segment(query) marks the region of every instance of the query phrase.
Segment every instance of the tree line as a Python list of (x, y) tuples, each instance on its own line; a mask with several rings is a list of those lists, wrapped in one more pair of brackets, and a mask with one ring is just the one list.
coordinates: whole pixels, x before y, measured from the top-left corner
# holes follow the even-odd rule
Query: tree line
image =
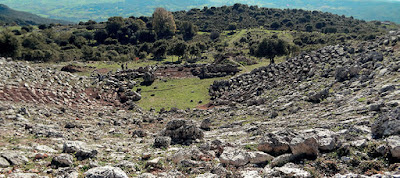
[[(35, 29), (30, 26), (23, 26), (20, 30), (4, 31), (0, 33), (0, 56), (11, 57), (23, 60), (44, 62), (53, 61), (103, 61), (107, 60), (118, 61), (125, 61), (143, 59), (163, 60), (168, 55), (178, 56), (178, 61), (196, 62), (205, 51), (214, 50), (223, 53), (226, 45), (219, 40), (222, 32), (231, 31), (228, 35), (234, 34), (236, 30), (257, 27), (278, 30), (289, 30), (302, 32), (295, 36), (293, 44), (273, 36), (267, 36), (254, 38), (249, 36), (235, 43), (236, 47), (245, 46), (250, 51), (247, 55), (270, 58), (273, 63), (274, 57), (294, 52), (310, 44), (327, 44), (343, 40), (360, 38), (365, 39), (372, 39), (380, 30), (381, 25), (373, 23), (316, 11), (259, 8), (255, 6), (250, 6), (238, 4), (229, 7), (225, 6), (216, 8), (193, 9), (188, 11), (170, 12), (162, 8), (157, 8), (151, 17), (110, 17), (108, 21), (99, 23), (91, 20), (70, 26), (40, 25)], [(331, 34), (329, 38), (320, 35), (324, 33)]]

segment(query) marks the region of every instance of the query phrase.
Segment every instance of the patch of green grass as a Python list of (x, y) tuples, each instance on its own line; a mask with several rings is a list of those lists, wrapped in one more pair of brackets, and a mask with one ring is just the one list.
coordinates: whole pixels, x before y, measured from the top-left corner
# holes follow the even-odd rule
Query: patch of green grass
[(255, 144), (247, 144), (243, 147), (246, 149), (252, 151), (257, 151), (257, 146), (259, 145)]
[(365, 99), (367, 98), (363, 97), (356, 100), (359, 102), (365, 102), (367, 100)]
[[(210, 101), (210, 97), (208, 93), (209, 86), (217, 79), (204, 79), (202, 80), (198, 78), (185, 78), (183, 79), (166, 79), (166, 83), (162, 80), (157, 80), (150, 86), (144, 86), (140, 87), (142, 90), (142, 99), (138, 103), (139, 106), (146, 110), (153, 108), (157, 110), (164, 108), (168, 110), (174, 107), (181, 109), (191, 108), (208, 103)], [(203, 102), (199, 105), (199, 101)], [(193, 102), (190, 101), (193, 100)]]

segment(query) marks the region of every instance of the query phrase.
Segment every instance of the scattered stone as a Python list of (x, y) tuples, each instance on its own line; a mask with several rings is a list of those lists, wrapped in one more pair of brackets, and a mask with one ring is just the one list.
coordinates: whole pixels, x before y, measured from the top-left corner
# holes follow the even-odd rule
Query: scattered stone
[(79, 176), (79, 174), (77, 170), (75, 169), (77, 168), (67, 167), (65, 168), (59, 168), (56, 170), (55, 177), (58, 178), (78, 178)]
[(122, 168), (126, 170), (127, 169), (129, 169), (130, 172), (136, 172), (136, 168), (139, 166), (137, 164), (127, 161), (124, 160), (114, 166), (117, 167)]
[(388, 144), (388, 146), (390, 150), (391, 156), (397, 159), (400, 159), (400, 136), (399, 136), (395, 135), (397, 136), (392, 136), (387, 138), (386, 140)]
[(178, 120), (173, 120), (167, 123), (166, 128), (162, 131), (160, 135), (163, 136), (167, 136), (171, 138), (173, 144), (185, 144), (187, 145), (190, 144), (197, 139), (201, 139), (205, 136), (204, 135), (203, 131), (199, 128), (191, 121), (188, 121), (180, 119)]
[(32, 173), (13, 173), (7, 176), (10, 178), (39, 178), (39, 175)]
[(121, 170), (123, 169), (116, 167), (106, 166), (104, 167), (98, 167), (90, 169), (86, 172), (84, 173), (85, 177), (86, 178), (128, 178), (128, 177), (124, 171)]
[(374, 123), (371, 128), (372, 136), (375, 138), (380, 138), (389, 136), (393, 135), (397, 135), (400, 134), (400, 108), (399, 108), (387, 113), (382, 113), (379, 117)]
[(268, 154), (263, 152), (258, 151), (256, 152), (248, 152), (249, 158), (249, 162), (252, 164), (264, 164), (273, 160), (274, 158), (274, 157)]
[(268, 167), (264, 169), (264, 173), (265, 172), (267, 177), (301, 177), (303, 178), (312, 177), (310, 173), (302, 169), (298, 168), (295, 164), (291, 163), (287, 163), (282, 167), (277, 167), (273, 169), (268, 168)]
[(67, 154), (62, 154), (60, 155), (59, 155), (53, 158), (51, 162), (51, 165), (57, 167), (57, 168), (60, 167), (71, 167), (73, 164), (73, 157), (71, 155)]
[(216, 174), (208, 173), (203, 173), (205, 174), (201, 174), (197, 176), (195, 177), (197, 178), (217, 178), (221, 177)]
[(385, 93), (386, 92), (395, 90), (397, 88), (395, 86), (391, 84), (387, 84), (387, 85), (382, 86), (381, 90), (380, 88), (380, 93)]
[(140, 178), (156, 178), (158, 177), (150, 173), (144, 173), (139, 176), (137, 177)]
[(132, 135), (134, 136), (141, 137), (142, 138), (147, 136), (147, 135), (146, 131), (142, 130), (135, 130)]
[(317, 92), (310, 92), (308, 95), (308, 101), (315, 103), (319, 103), (320, 102), (327, 98), (329, 95), (329, 89), (324, 89), (324, 90)]
[(211, 130), (211, 123), (212, 125), (211, 119), (207, 118), (203, 120), (201, 124), (200, 128), (207, 131)]
[(315, 158), (317, 157), (319, 152), (318, 149), (318, 145), (317, 140), (313, 137), (298, 136), (294, 138), (293, 138), (290, 143), (290, 148), (292, 152), (292, 154), (296, 157), (311, 157)]
[(245, 171), (240, 171), (240, 174), (242, 178), (261, 178), (261, 177), (258, 172), (259, 171), (251, 171), (247, 170)]
[(154, 147), (159, 148), (166, 148), (170, 146), (171, 142), (171, 138), (169, 137), (162, 136), (158, 136), (157, 138), (156, 136), (154, 143)]
[(284, 154), (282, 155), (281, 155), (277, 157), (276, 157), (271, 161), (270, 165), (271, 167), (275, 167), (277, 166), (279, 167), (284, 165), (285, 164), (294, 160), (294, 156), (291, 154)]
[(188, 159), (198, 159), (202, 154), (202, 152), (196, 147), (189, 147), (191, 148), (187, 148), (181, 149), (174, 154), (171, 159), (172, 159), (172, 163), (173, 162), (176, 164), (183, 160)]
[(260, 152), (261, 151), (268, 153), (272, 155), (280, 155), (286, 153), (290, 151), (289, 143), (291, 139), (294, 135), (292, 132), (288, 131), (280, 131), (282, 132), (268, 133), (261, 139), (260, 143), (257, 148)]
[(0, 168), (9, 167), (10, 165), (10, 164), (5, 158), (1, 157), (0, 158)]
[(36, 145), (38, 146), (34, 146), (34, 149), (38, 151), (49, 153), (57, 153), (57, 151), (53, 149), (48, 146), (44, 145)]
[(385, 144), (383, 144), (376, 147), (376, 152), (380, 153), (382, 156), (386, 156), (389, 152), (390, 151), (388, 146)]
[(39, 153), (35, 155), (35, 160), (42, 159), (44, 159), (48, 157), (48, 155), (46, 154)]
[(162, 168), (161, 159), (163, 158), (159, 157), (148, 161), (147, 160), (145, 167), (160, 168)]
[(243, 150), (230, 147), (226, 147), (225, 146), (224, 151), (219, 158), (221, 163), (228, 164), (236, 166), (243, 166), (250, 162), (250, 160), (249, 156), (246, 151)]
[(93, 158), (97, 156), (98, 151), (87, 148), (85, 143), (80, 141), (66, 141), (68, 142), (64, 142), (63, 149), (63, 153), (75, 153), (75, 157), (79, 160), (84, 160), (89, 158)]
[(6, 153), (1, 153), (0, 156), (4, 158), (12, 165), (23, 165), (27, 163), (28, 162), (29, 162), (28, 158), (24, 157), (26, 156), (21, 155), (21, 153), (13, 152), (4, 152)]

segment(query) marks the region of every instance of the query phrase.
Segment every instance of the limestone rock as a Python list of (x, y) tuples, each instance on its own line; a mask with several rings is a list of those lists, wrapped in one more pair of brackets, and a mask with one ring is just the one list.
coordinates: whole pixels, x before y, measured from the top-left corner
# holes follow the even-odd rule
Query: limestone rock
[(318, 145), (317, 140), (313, 137), (307, 137), (309, 138), (302, 136), (298, 136), (294, 138), (293, 138), (290, 143), (290, 148), (292, 152), (292, 154), (296, 157), (300, 157), (304, 156), (311, 157), (317, 157), (318, 153), (319, 153), (318, 149)]
[(83, 160), (85, 159), (92, 158), (96, 157), (97, 153), (98, 153), (97, 150), (94, 150), (87, 148), (85, 143), (80, 141), (65, 141), (63, 145), (63, 153), (75, 153), (75, 157), (79, 160)]
[(156, 136), (154, 143), (154, 147), (159, 148), (166, 148), (170, 146), (171, 142), (171, 138), (169, 137), (162, 136), (158, 136), (157, 138)]
[(4, 152), (6, 153), (1, 153), (0, 156), (4, 158), (12, 165), (21, 165), (25, 164), (29, 161), (28, 158), (27, 158), (19, 153), (15, 152)]
[(385, 113), (379, 116), (379, 117), (372, 126), (371, 128), (372, 136), (376, 138), (380, 138), (389, 136), (394, 135), (400, 135), (400, 108), (398, 108), (388, 113)]
[(179, 119), (177, 120), (173, 120), (167, 123), (166, 127), (161, 133), (162, 136), (166, 136), (171, 137), (172, 141), (172, 143), (183, 144), (191, 144), (194, 140), (198, 139), (202, 139), (204, 136), (204, 134), (202, 130), (196, 126), (193, 122), (184, 120), (183, 119)]
[(195, 177), (198, 178), (218, 178), (220, 177), (216, 174), (208, 173), (204, 173), (206, 174), (201, 174)]
[(268, 168), (268, 167), (264, 169), (264, 173), (265, 172), (267, 177), (298, 177), (305, 178), (312, 177), (310, 173), (302, 169), (298, 168), (295, 164), (291, 163), (288, 163), (281, 167), (277, 167), (273, 169)]
[(8, 176), (10, 178), (39, 178), (39, 175), (32, 173), (13, 173)]
[(273, 160), (274, 158), (274, 157), (268, 154), (263, 152), (258, 151), (256, 152), (248, 152), (249, 158), (250, 163), (253, 164), (261, 164), (266, 163)]
[(77, 170), (75, 169), (77, 168), (68, 167), (66, 168), (58, 168), (55, 173), (55, 177), (58, 178), (78, 178), (79, 174)]
[(390, 136), (392, 137), (388, 137), (386, 140), (388, 144), (389, 150), (390, 148), (390, 152), (392, 156), (393, 157), (399, 159), (400, 159), (400, 136)]
[(128, 177), (124, 171), (121, 170), (123, 169), (116, 167), (106, 166), (104, 167), (98, 167), (90, 169), (86, 172), (84, 173), (85, 177), (86, 178), (128, 178)]
[(240, 171), (241, 177), (244, 178), (261, 178), (261, 177), (258, 172), (259, 171), (252, 171), (248, 170), (246, 171)]
[(277, 157), (276, 157), (271, 161), (270, 166), (272, 167), (281, 166), (287, 163), (292, 161), (293, 159), (294, 161), (294, 156), (291, 154), (285, 154), (281, 155)]
[(51, 165), (58, 167), (69, 167), (73, 165), (73, 157), (71, 155), (67, 154), (61, 154), (57, 156), (52, 159)]
[(221, 163), (228, 164), (236, 166), (243, 166), (247, 164), (250, 160), (249, 156), (246, 151), (243, 150), (230, 147), (226, 147), (225, 146), (224, 151), (219, 158)]
[(10, 164), (5, 158), (1, 157), (0, 158), (0, 168), (7, 167), (11, 166), (10, 165)]
[(292, 132), (288, 131), (280, 131), (282, 132), (270, 133), (266, 134), (261, 140), (257, 148), (260, 152), (261, 151), (268, 153), (272, 155), (280, 155), (289, 152), (290, 150), (289, 144), (294, 135)]

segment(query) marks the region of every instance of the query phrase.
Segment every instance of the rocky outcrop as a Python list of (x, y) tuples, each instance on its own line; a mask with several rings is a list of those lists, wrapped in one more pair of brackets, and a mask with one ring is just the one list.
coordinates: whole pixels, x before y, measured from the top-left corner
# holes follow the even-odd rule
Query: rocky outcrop
[(285, 131), (281, 131), (273, 133), (267, 133), (261, 140), (258, 146), (258, 150), (261, 151), (274, 155), (279, 155), (290, 152), (290, 145), (289, 145), (291, 140), (295, 135), (293, 132), (286, 130)]
[(292, 154), (296, 157), (311, 157), (315, 158), (317, 157), (319, 152), (318, 149), (318, 145), (317, 140), (313, 137), (308, 137), (299, 135), (292, 139), (290, 143), (290, 148), (292, 152)]
[(176, 120), (173, 120), (167, 123), (166, 128), (159, 134), (162, 136), (167, 136), (171, 138), (173, 144), (190, 144), (197, 139), (201, 139), (205, 136), (204, 135), (203, 131), (199, 128), (191, 121), (183, 120), (184, 119), (180, 119)]
[(393, 136), (389, 137), (385, 140), (387, 141), (390, 153), (393, 158), (400, 159), (400, 136)]
[(393, 135), (400, 135), (400, 108), (398, 108), (388, 113), (382, 113), (379, 117), (374, 123), (371, 128), (372, 134), (373, 137), (378, 138), (387, 137)]
[[(259, 105), (263, 103), (255, 102), (262, 98), (263, 94), (273, 88), (282, 87), (296, 87), (298, 83), (305, 81), (314, 77), (322, 77), (326, 78), (330, 76), (335, 77), (336, 81), (340, 82), (360, 80), (363, 81), (371, 79), (374, 75), (370, 72), (378, 67), (375, 64), (382, 62), (384, 53), (388, 50), (375, 50), (377, 44), (373, 42), (359, 44), (356, 49), (348, 44), (332, 46), (328, 46), (318, 50), (308, 53), (303, 53), (293, 58), (290, 58), (281, 63), (258, 68), (250, 72), (232, 78), (228, 80), (219, 81), (215, 81), (210, 88), (209, 93), (212, 98), (214, 105), (228, 105), (236, 103), (251, 105), (255, 103)], [(308, 100), (317, 103), (328, 97), (329, 89), (313, 93), (309, 93)]]

